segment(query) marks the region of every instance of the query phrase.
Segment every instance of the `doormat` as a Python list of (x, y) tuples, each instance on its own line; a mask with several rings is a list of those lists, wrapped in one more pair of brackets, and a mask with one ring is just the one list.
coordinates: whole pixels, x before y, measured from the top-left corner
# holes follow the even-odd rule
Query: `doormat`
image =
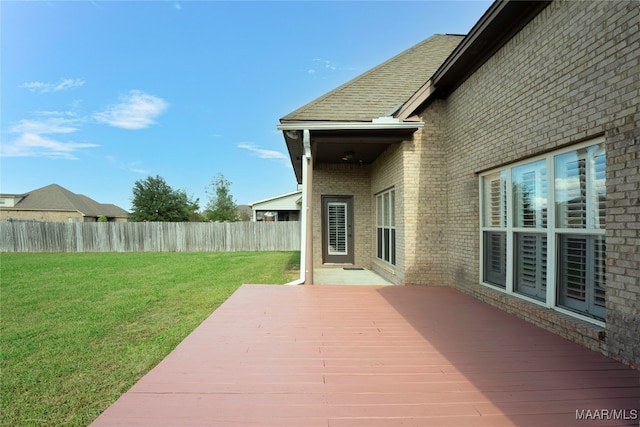
[(343, 270), (365, 270), (364, 268), (358, 267), (343, 267)]

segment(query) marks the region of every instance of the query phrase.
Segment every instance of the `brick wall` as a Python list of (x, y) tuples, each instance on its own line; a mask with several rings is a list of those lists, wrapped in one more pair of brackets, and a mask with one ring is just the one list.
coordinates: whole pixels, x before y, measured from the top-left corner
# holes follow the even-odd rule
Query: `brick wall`
[(425, 127), (414, 135), (415, 146), (405, 145), (404, 175), (405, 197), (405, 234), (406, 248), (405, 283), (420, 285), (443, 285), (446, 281), (447, 255), (448, 250), (446, 237), (447, 211), (447, 195), (446, 172), (447, 164), (446, 153), (447, 143), (445, 107), (444, 101), (436, 101), (429, 107), (429, 114), (423, 117)]
[(372, 196), (393, 187), (396, 195), (396, 248), (397, 257), (395, 267), (377, 260), (373, 252), (372, 269), (394, 284), (427, 285), (442, 285), (445, 281), (447, 245), (446, 234), (446, 127), (444, 102), (438, 101), (429, 109), (429, 115), (424, 117), (425, 123), (424, 129), (415, 132), (413, 140), (392, 145), (372, 164), (371, 186)]
[[(640, 240), (640, 160), (638, 124), (640, 120), (640, 55), (637, 47), (640, 40), (639, 6), (637, 2), (588, 2), (554, 1), (444, 101), (447, 145), (445, 149), (447, 193), (446, 203), (447, 237), (446, 269), (444, 282), (515, 313), (562, 335), (630, 364), (640, 364), (639, 316)], [(551, 315), (543, 308), (518, 309), (521, 300), (478, 285), (479, 217), (478, 172), (510, 163), (605, 134), (607, 154), (607, 305), (606, 338), (596, 329), (587, 332), (576, 322), (567, 322), (564, 317)], [(421, 162), (421, 177), (430, 177), (420, 184), (435, 192), (444, 172)], [(436, 103), (429, 106), (421, 115), (426, 123), (441, 115), (441, 106)], [(423, 144), (439, 144), (439, 135), (423, 137)], [(428, 232), (436, 242), (435, 228)]]
[(60, 222), (69, 222), (69, 218), (72, 222), (95, 221), (97, 218), (84, 218), (78, 211), (39, 211), (17, 210), (4, 209), (0, 211), (0, 221), (5, 221), (9, 218), (18, 220), (33, 221)]
[(376, 224), (375, 213), (375, 195), (391, 188), (395, 189), (396, 246), (396, 265), (393, 266), (376, 258), (376, 236), (372, 235), (372, 251), (371, 255), (372, 270), (394, 284), (402, 284), (406, 281), (404, 276), (406, 252), (405, 235), (405, 214), (406, 208), (405, 203), (407, 199), (404, 194), (404, 169), (403, 162), (405, 150), (409, 150), (413, 143), (407, 142), (392, 145), (373, 163), (371, 175), (372, 209), (372, 224)]
[(319, 164), (314, 167), (313, 176), (313, 229), (314, 243), (313, 247), (314, 267), (322, 267), (322, 243), (321, 212), (322, 208), (321, 197), (326, 195), (353, 196), (355, 251), (354, 265), (371, 268), (372, 238), (374, 232), (373, 211), (370, 181), (370, 166), (363, 166), (347, 164)]
[(606, 232), (607, 256), (607, 343), (609, 352), (616, 355), (621, 360), (640, 367), (640, 129), (638, 125), (640, 114), (635, 112), (635, 123), (631, 120), (634, 116), (629, 116), (627, 122), (607, 132), (607, 228)]

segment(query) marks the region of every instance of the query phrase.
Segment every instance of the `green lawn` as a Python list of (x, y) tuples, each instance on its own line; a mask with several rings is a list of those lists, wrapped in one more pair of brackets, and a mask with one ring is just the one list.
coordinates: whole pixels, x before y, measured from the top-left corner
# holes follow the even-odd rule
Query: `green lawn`
[(1, 423), (8, 426), (37, 425), (61, 425), (86, 426), (140, 378), (160, 361), (217, 307), (243, 283), (285, 283), (297, 277), (299, 252), (246, 252), (242, 253), (68, 253), (27, 254), (5, 253), (0, 255), (0, 384), (1, 390), (0, 411)]

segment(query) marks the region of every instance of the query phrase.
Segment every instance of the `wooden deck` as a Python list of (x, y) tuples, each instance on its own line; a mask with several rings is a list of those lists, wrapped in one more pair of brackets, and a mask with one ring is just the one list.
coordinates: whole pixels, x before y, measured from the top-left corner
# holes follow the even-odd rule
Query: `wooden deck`
[(640, 392), (639, 372), (536, 327), (452, 289), (439, 287), (264, 286), (244, 285), (174, 350), (171, 354), (93, 422), (93, 426), (332, 426), (456, 426), (637, 426)]

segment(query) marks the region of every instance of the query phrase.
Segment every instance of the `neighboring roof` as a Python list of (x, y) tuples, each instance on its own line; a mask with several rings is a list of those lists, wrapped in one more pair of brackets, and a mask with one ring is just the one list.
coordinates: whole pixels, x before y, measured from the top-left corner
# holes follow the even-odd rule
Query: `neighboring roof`
[(296, 209), (296, 205), (299, 204), (302, 192), (302, 190), (298, 190), (296, 191), (279, 195), (253, 202), (247, 205), (255, 209), (259, 205), (266, 205), (281, 204), (285, 207), (289, 209)]
[(12, 207), (9, 209), (18, 210), (77, 211), (85, 216), (94, 217), (106, 216), (107, 217), (126, 217), (130, 214), (125, 210), (113, 204), (101, 204), (86, 196), (74, 193), (56, 184), (52, 184), (24, 194), (24, 197)]
[(104, 209), (102, 216), (103, 215), (107, 217), (127, 217), (129, 216), (129, 212), (124, 209), (119, 207), (119, 206), (112, 204), (100, 204)]
[(464, 36), (458, 35), (434, 35), (394, 57), (298, 109), (282, 118), (280, 122), (299, 121), (369, 121), (384, 116), (390, 116), (418, 90), (425, 84), (462, 40)]

